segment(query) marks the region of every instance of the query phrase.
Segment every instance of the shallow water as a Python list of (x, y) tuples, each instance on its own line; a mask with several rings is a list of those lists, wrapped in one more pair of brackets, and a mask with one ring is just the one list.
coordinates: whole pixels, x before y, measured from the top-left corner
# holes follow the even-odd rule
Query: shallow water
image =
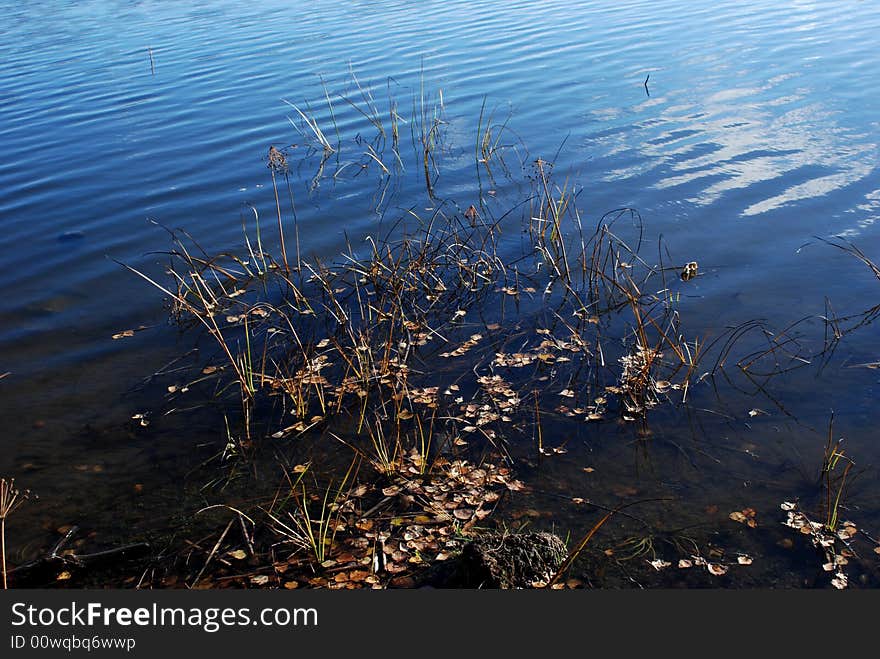
[[(880, 283), (863, 264), (814, 238), (846, 235), (870, 257), (878, 255), (878, 99), (874, 89), (880, 12), (871, 2), (785, 3), (584, 2), (438, 2), (274, 3), (254, 6), (231, 3), (98, 2), (0, 3), (4, 34), (0, 44), (0, 288), (0, 374), (0, 422), (6, 430), (0, 469), (42, 497), (19, 513), (18, 556), (32, 556), (63, 524), (80, 523), (108, 538), (136, 535), (168, 524), (156, 509), (176, 506), (187, 470), (218, 451), (218, 427), (212, 415), (161, 417), (143, 429), (129, 417), (160, 406), (169, 377), (142, 382), (193, 344), (168, 324), (161, 293), (119, 266), (119, 260), (161, 278), (169, 234), (148, 220), (188, 230), (208, 251), (241, 248), (241, 218), (253, 204), (268, 226), (275, 208), (265, 158), (270, 143), (304, 156), (292, 179), (304, 251), (330, 259), (345, 247), (345, 235), (360, 237), (412, 207), (432, 205), (415, 171), (382, 195), (376, 167), (349, 168), (310, 191), (317, 160), (285, 99), (312, 112), (326, 131), (333, 130), (324, 90), (335, 100), (333, 120), (345, 136), (374, 134), (360, 110), (336, 96), (362, 99), (353, 75), (384, 109), (390, 94), (399, 100), (401, 116), (411, 118), (422, 86), (431, 104), (442, 98), (446, 131), (437, 192), (465, 207), (478, 197), (473, 152), (481, 106), (507, 125), (508, 163), (553, 160), (555, 177), (583, 185), (578, 204), (588, 225), (614, 207), (638, 208), (651, 241), (662, 235), (673, 263), (698, 260), (702, 272), (681, 307), (695, 333), (760, 317), (776, 328), (825, 311), (826, 295), (841, 316), (876, 304)], [(722, 407), (731, 419), (708, 413), (689, 440), (695, 422), (668, 411), (655, 418), (649, 470), (634, 457), (633, 442), (609, 426), (585, 429), (574, 450), (534, 477), (542, 490), (588, 488), (593, 498), (635, 478), (650, 492), (674, 492), (688, 502), (691, 520), (714, 504), (722, 513), (748, 504), (770, 514), (781, 499), (798, 496), (798, 474), (816, 470), (831, 409), (851, 455), (867, 471), (853, 488), (853, 516), (880, 535), (880, 489), (874, 483), (877, 371), (851, 366), (876, 360), (877, 328), (871, 324), (846, 338), (826, 369), (805, 368), (773, 384), (790, 417), (763, 399), (727, 393)], [(587, 458), (600, 461), (606, 473), (587, 484), (574, 480)], [(592, 522), (566, 503), (559, 518), (573, 529)], [(517, 184), (498, 177), (498, 201), (516, 198)], [(111, 340), (113, 333), (146, 326), (125, 340)], [(808, 338), (821, 344), (822, 324), (813, 323)], [(747, 410), (758, 407), (772, 413), (752, 419)], [(761, 482), (740, 496), (736, 486)]]

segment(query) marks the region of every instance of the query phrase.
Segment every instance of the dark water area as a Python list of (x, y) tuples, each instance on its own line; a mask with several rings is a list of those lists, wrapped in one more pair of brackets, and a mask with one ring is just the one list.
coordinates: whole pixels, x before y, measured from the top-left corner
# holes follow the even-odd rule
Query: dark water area
[[(880, 103), (875, 90), (880, 12), (871, 2), (782, 3), (588, 2), (268, 2), (253, 5), (231, 2), (0, 2), (0, 266), (0, 376), (0, 424), (4, 428), (0, 472), (40, 495), (16, 513), (10, 542), (13, 562), (32, 559), (58, 538), (58, 528), (79, 523), (98, 547), (178, 529), (198, 508), (221, 500), (198, 465), (224, 450), (223, 411), (201, 406), (211, 391), (197, 391), (192, 402), (168, 404), (167, 387), (180, 384), (176, 367), (196, 363), (193, 335), (170, 324), (163, 294), (119, 264), (123, 262), (165, 283), (170, 227), (186, 230), (206, 252), (243, 251), (242, 223), (259, 215), (267, 250), (277, 252), (272, 183), (265, 161), (270, 144), (287, 150), (303, 252), (331, 262), (352, 242), (382, 232), (409, 211), (423, 213), (440, 202), (462, 209), (481, 201), (496, 219), (521, 202), (536, 158), (552, 162), (555, 182), (579, 186), (578, 209), (588, 227), (613, 208), (637, 208), (645, 226), (643, 258), (654, 263), (661, 235), (667, 263), (699, 262), (700, 276), (683, 289), (679, 307), (691, 336), (717, 336), (725, 327), (757, 319), (779, 330), (810, 317), (799, 329), (812, 354), (822, 348), (825, 328), (819, 316), (859, 314), (880, 302), (880, 282), (863, 263), (819, 239), (847, 238), (869, 258), (880, 258), (876, 221), (880, 215)], [(676, 505), (648, 504), (637, 514), (657, 520), (657, 527), (755, 557), (755, 563), (717, 581), (658, 571), (645, 585), (826, 586), (809, 550), (785, 549), (782, 501), (813, 497), (830, 417), (857, 469), (847, 499), (846, 517), (880, 538), (876, 396), (878, 380), (877, 327), (870, 323), (847, 335), (820, 369), (822, 359), (772, 380), (764, 392), (705, 382), (692, 390), (689, 410), (668, 406), (651, 411), (649, 438), (617, 422), (544, 427), (568, 452), (543, 459), (534, 455), (528, 431), (513, 448), (530, 491), (506, 512), (508, 521), (579, 537), (596, 522), (596, 512), (574, 498), (615, 506), (634, 498), (675, 498)], [(376, 130), (364, 112), (374, 103), (387, 127), (397, 102), (406, 171), (389, 182), (366, 151)], [(420, 117), (441, 107), (445, 133), (437, 157), (436, 199), (428, 195), (409, 143)], [(490, 179), (474, 160), (478, 130), (493, 124), (509, 168)], [(349, 146), (322, 165), (315, 138), (293, 105)], [(748, 507), (758, 509), (758, 530), (733, 523), (727, 514)], [(681, 551), (659, 535), (647, 555), (676, 560)], [(618, 542), (642, 531), (625, 518), (612, 533)], [(877, 586), (877, 562), (866, 558), (863, 584)], [(504, 237), (510, 254), (519, 246), (514, 224)], [(604, 583), (633, 585), (618, 574)], [(149, 426), (131, 417), (149, 412)]]

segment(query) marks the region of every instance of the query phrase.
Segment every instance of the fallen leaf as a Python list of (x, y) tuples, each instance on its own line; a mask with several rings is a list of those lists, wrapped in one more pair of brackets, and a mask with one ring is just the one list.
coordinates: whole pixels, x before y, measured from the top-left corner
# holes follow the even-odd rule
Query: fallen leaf
[(741, 511), (735, 511), (729, 514), (729, 518), (734, 521), (745, 524), (751, 528), (757, 528), (757, 522), (756, 518), (757, 512), (752, 508), (745, 508)]
[(743, 565), (751, 565), (753, 562), (753, 558), (747, 555), (741, 555), (737, 557), (738, 564)]
[(243, 560), (247, 558), (247, 553), (243, 550), (240, 549), (228, 552), (229, 556), (237, 560)]
[(266, 585), (269, 581), (269, 577), (266, 575), (258, 575), (253, 577), (249, 580), (255, 585), (260, 586)]
[(707, 563), (707, 568), (710, 573), (715, 576), (720, 576), (724, 575), (728, 572), (729, 568), (725, 565), (712, 563)]
[(139, 425), (146, 428), (149, 424), (149, 420), (147, 418), (148, 413), (138, 413), (131, 416), (132, 420), (136, 420), (139, 421)]
[(837, 533), (838, 537), (842, 540), (847, 540), (851, 538), (857, 534), (857, 527), (850, 522), (844, 522), (843, 526)]
[(348, 494), (352, 497), (357, 498), (363, 497), (367, 493), (369, 489), (366, 484), (361, 484), (351, 490), (352, 491)]

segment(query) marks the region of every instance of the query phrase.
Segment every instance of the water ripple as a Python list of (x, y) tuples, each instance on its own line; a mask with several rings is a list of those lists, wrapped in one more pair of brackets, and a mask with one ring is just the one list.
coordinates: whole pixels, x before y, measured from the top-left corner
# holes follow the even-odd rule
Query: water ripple
[[(15, 293), (1, 301), (0, 349), (22, 340), (28, 330), (14, 322), (16, 310), (39, 308), (65, 290), (80, 291), (88, 305), (161, 315), (160, 301), (105, 256), (156, 264), (144, 255), (167, 248), (167, 236), (146, 218), (185, 228), (215, 247), (235, 247), (240, 239), (239, 209), (248, 202), (269, 216), (264, 155), (271, 143), (305, 154), (312, 140), (289, 125), (295, 114), (282, 98), (307, 108), (325, 129), (369, 140), (374, 133), (368, 120), (342, 96), (365, 108), (352, 72), (388, 116), (387, 89), (396, 94), (401, 114), (410, 115), (422, 83), (433, 101), (442, 89), (449, 139), (443, 173), (447, 190), (473, 194), (471, 154), (481, 105), (509, 120), (511, 142), (523, 141), (518, 158), (549, 157), (565, 143), (556, 169), (582, 178), (590, 214), (627, 204), (643, 209), (657, 231), (677, 238), (719, 263), (733, 253), (761, 273), (776, 268), (772, 249), (756, 250), (743, 222), (775, 223), (774, 240), (794, 245), (815, 234), (875, 235), (880, 203), (875, 179), (880, 133), (874, 78), (880, 59), (875, 46), (880, 14), (872, 3), (624, 1), (610, 2), (459, 0), (439, 2), (266, 2), (248, 5), (228, 0), (184, 5), (150, 0), (131, 4), (94, 0), (85, 2), (0, 2), (5, 34), (0, 46), (0, 203), (5, 230), (0, 237), (0, 286)], [(304, 243), (330, 256), (343, 246), (342, 228), (353, 234), (371, 228), (378, 220), (375, 170), (356, 178), (353, 166), (310, 193), (316, 162), (308, 161), (294, 178)], [(64, 354), (65, 344), (40, 334), (47, 356)], [(88, 316), (79, 318), (84, 335), (104, 321)], [(56, 240), (68, 231), (83, 233), (77, 245)], [(363, 158), (363, 148), (340, 155), (343, 164)], [(92, 349), (104, 351), (103, 334), (96, 331)], [(338, 233), (326, 232), (328, 215), (337, 219)], [(333, 101), (333, 117), (325, 100), (325, 89)]]

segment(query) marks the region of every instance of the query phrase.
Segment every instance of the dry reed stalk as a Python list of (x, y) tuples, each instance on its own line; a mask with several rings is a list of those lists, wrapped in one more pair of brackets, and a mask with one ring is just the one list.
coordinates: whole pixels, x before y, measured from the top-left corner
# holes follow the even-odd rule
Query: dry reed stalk
[(29, 490), (21, 491), (15, 487), (15, 479), (0, 478), (0, 550), (2, 550), (2, 577), (4, 590), (8, 588), (7, 578), (6, 525), (7, 518), (25, 502), (29, 495)]

